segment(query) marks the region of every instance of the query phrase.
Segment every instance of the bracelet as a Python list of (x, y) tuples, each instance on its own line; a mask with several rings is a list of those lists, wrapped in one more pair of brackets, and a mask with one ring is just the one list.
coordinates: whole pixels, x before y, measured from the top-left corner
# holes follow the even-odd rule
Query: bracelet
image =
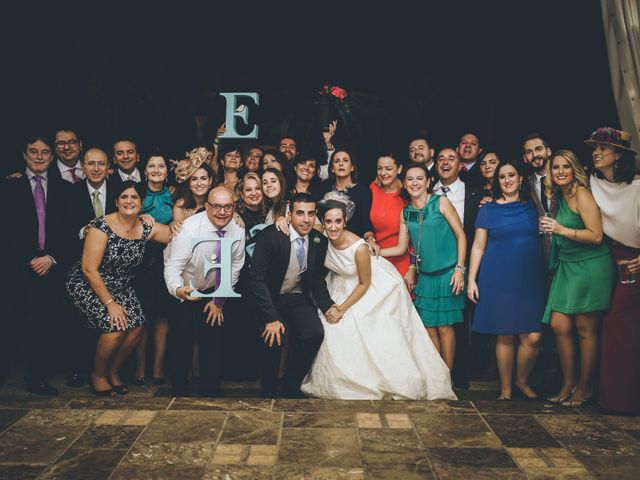
[(409, 267), (410, 270), (417, 270), (417, 268), (415, 264), (411, 264)]
[(454, 268), (455, 271), (459, 271), (464, 274), (466, 271), (466, 266), (462, 265), (456, 265)]
[(214, 144), (217, 145), (221, 142), (220, 141), (218, 137), (215, 137), (213, 141)]
[(114, 302), (114, 298), (111, 298), (110, 300), (105, 303), (104, 304), (105, 307), (109, 305), (110, 303)]
[(577, 230), (575, 229), (573, 229), (573, 240), (577, 240)]

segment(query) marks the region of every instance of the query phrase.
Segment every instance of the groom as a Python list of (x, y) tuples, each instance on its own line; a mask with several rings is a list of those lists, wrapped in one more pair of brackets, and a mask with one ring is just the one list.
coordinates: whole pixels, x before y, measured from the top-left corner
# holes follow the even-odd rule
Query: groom
[(276, 395), (277, 375), (281, 353), (281, 336), (288, 327), (293, 349), (284, 374), (283, 395), (290, 398), (302, 397), (300, 386), (315, 357), (324, 337), (324, 330), (318, 315), (318, 308), (327, 313), (334, 304), (328, 293), (325, 278), (327, 272), (324, 263), (327, 247), (327, 239), (312, 228), (316, 218), (316, 201), (307, 193), (295, 193), (290, 200), (290, 236), (278, 231), (274, 225), (265, 228), (258, 236), (252, 260), (250, 283), (260, 323), (261, 335), (265, 344), (262, 378), (262, 389), (265, 396)]

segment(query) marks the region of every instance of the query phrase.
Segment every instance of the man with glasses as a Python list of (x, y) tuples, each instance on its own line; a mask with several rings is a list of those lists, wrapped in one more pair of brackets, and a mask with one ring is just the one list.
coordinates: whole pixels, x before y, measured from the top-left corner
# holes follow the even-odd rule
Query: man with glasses
[[(212, 293), (220, 286), (222, 274), (231, 274), (231, 284), (235, 287), (244, 262), (245, 230), (233, 221), (235, 206), (232, 192), (224, 187), (216, 187), (210, 191), (205, 206), (205, 211), (195, 214), (183, 223), (181, 231), (172, 240), (164, 252), (165, 267), (164, 276), (170, 294), (183, 302), (177, 307), (178, 315), (171, 318), (169, 337), (172, 361), (171, 372), (173, 396), (189, 396), (188, 374), (191, 363), (194, 341), (198, 339), (201, 392), (204, 396), (220, 396), (220, 379), (221, 347), (223, 331), (223, 306), (225, 298), (195, 297), (190, 294), (196, 290), (205, 293)], [(219, 263), (223, 260), (221, 256), (221, 241), (203, 241), (192, 247), (193, 239), (210, 239), (229, 238), (239, 239), (231, 248), (231, 272), (225, 272), (220, 268), (205, 271), (205, 266), (208, 262)]]
[(57, 169), (52, 169), (52, 175), (58, 175), (64, 180), (71, 183), (77, 183), (84, 179), (85, 176), (80, 159), (80, 155), (82, 150), (82, 142), (79, 138), (75, 130), (66, 128), (56, 130), (54, 142)]
[[(57, 337), (56, 333), (60, 330), (60, 301), (63, 295), (62, 278), (64, 271), (63, 235), (64, 213), (68, 203), (68, 185), (50, 175), (53, 154), (50, 142), (43, 136), (34, 135), (25, 137), (23, 155), (25, 166), (21, 176), (6, 179), (0, 187), (0, 201), (7, 205), (5, 223), (8, 227), (1, 239), (0, 258), (8, 282), (2, 290), (4, 312), (0, 319), (0, 356), (10, 356), (8, 352), (15, 349), (18, 342), (17, 334), (22, 332), (27, 339), (27, 391), (41, 395), (57, 395), (58, 391), (46, 381), (52, 369)], [(7, 369), (8, 359), (0, 358), (0, 370)]]

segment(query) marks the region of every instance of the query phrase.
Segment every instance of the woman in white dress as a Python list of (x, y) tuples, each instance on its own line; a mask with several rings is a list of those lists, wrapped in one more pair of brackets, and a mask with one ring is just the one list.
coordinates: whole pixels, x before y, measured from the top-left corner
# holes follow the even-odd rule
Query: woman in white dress
[(392, 264), (382, 257), (372, 257), (364, 240), (346, 229), (348, 205), (336, 200), (321, 201), (319, 207), (324, 210), (323, 225), (330, 241), (324, 265), (330, 270), (327, 279), (327, 284), (331, 297), (338, 305), (329, 310), (326, 317), (320, 313), (325, 332), (324, 341), (302, 386), (302, 392), (314, 397), (341, 399), (457, 399), (451, 387), (449, 370), (426, 333), (401, 276)]

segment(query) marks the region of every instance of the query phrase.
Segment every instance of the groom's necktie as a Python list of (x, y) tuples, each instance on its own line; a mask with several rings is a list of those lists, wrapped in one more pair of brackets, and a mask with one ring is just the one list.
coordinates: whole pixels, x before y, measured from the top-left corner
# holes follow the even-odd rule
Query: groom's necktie
[(300, 236), (299, 238), (295, 239), (296, 245), (295, 244), (296, 255), (299, 265), (299, 269), (301, 273), (304, 270), (305, 258), (305, 252), (304, 248), (305, 238)]

